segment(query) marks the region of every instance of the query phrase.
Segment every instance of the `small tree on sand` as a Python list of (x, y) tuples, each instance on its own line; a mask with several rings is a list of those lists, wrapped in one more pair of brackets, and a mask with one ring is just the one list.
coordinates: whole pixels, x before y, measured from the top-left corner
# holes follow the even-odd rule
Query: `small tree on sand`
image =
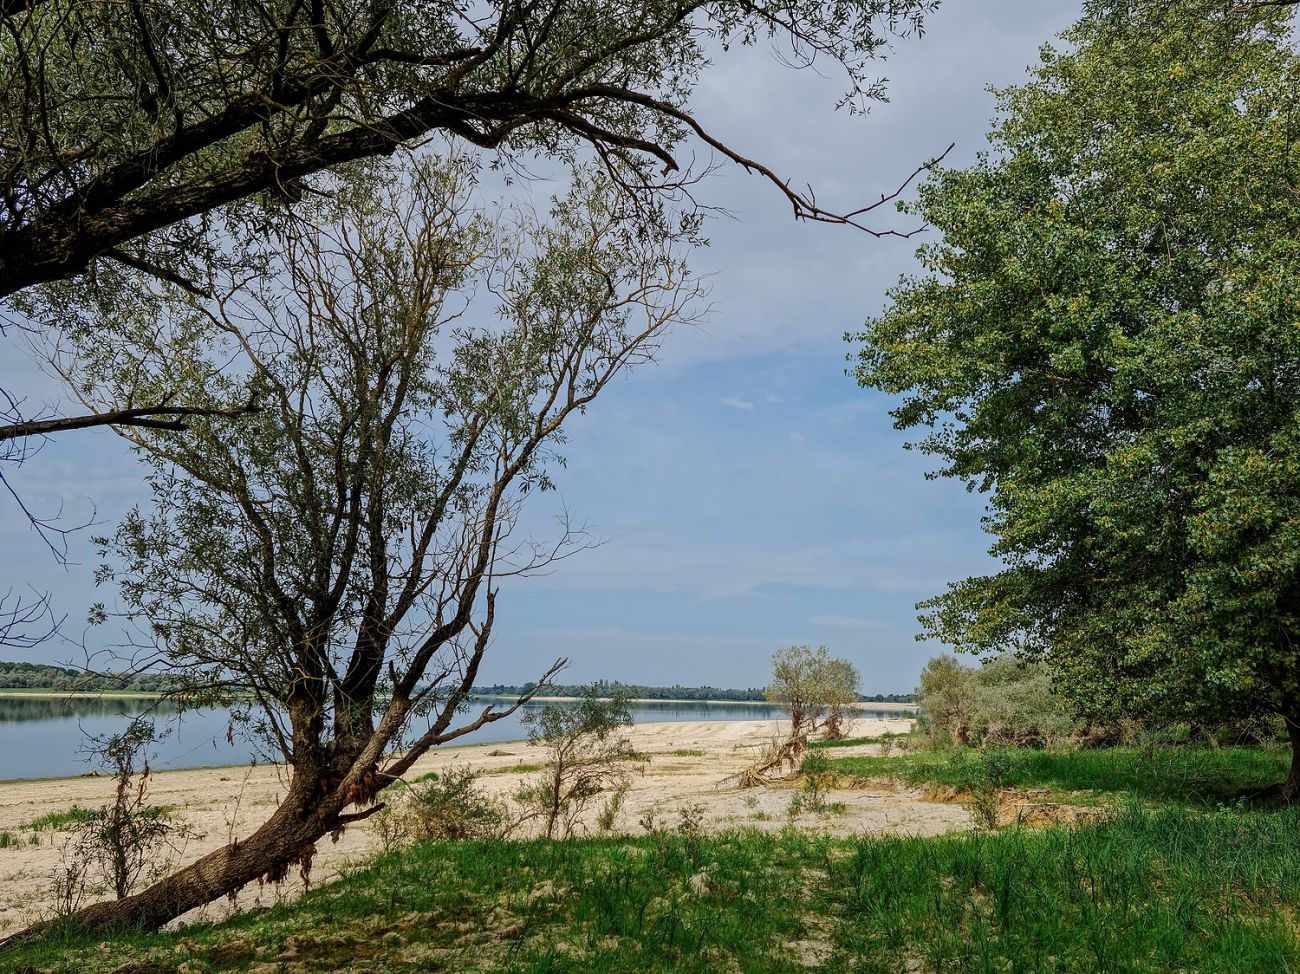
[[(429, 750), (514, 712), (531, 694), (460, 720), (489, 644), (501, 579), (524, 575), (584, 546), (584, 535), (564, 524), (547, 544), (519, 536), (523, 500), (549, 485), (547, 470), (564, 425), (624, 369), (650, 360), (666, 328), (681, 320), (697, 292), (682, 259), (696, 224), (614, 189), (606, 177), (579, 177), (548, 219), (520, 211), (494, 222), (472, 212), (468, 166), (418, 165), (360, 173), (303, 202), (311, 217), (292, 221), (260, 255), (267, 272), (250, 279), (213, 277), (206, 298), (143, 278), (135, 295), (69, 335), (67, 373), (90, 404), (217, 393), (264, 406), (240, 425), (197, 419), (187, 435), (134, 426), (121, 429), (152, 468), (153, 509), (133, 512), (103, 547), (128, 609), (150, 635), (135, 663), (153, 659), (185, 687), (189, 702), (227, 701), (268, 750), (287, 761), (289, 781), (280, 805), (262, 826), (131, 897), (87, 907), (72, 919), (76, 929), (152, 928), (260, 878), (279, 881), (293, 864), (308, 867), (317, 841), (377, 811), (376, 796)], [(545, 666), (534, 689), (543, 689), (562, 663)]]
[(636, 755), (629, 741), (620, 731), (633, 723), (625, 696), (617, 694), (609, 699), (601, 699), (595, 687), (589, 687), (577, 705), (548, 705), (524, 715), (523, 722), (528, 728), (530, 745), (545, 747), (548, 759), (547, 769), (538, 779), (522, 787), (516, 795), (529, 817), (542, 817), (547, 838), (571, 836), (588, 804), (598, 795), (612, 788), (616, 790), (625, 784), (627, 773), (622, 764)]
[(826, 716), (823, 726), (824, 738), (832, 740), (841, 739), (846, 736), (846, 728), (851, 716), (851, 708), (859, 699), (861, 680), (858, 669), (847, 659), (830, 659), (825, 670), (824, 695), (826, 707)]
[(181, 844), (195, 834), (187, 826), (172, 819), (165, 808), (148, 803), (150, 771), (145, 753), (157, 738), (153, 722), (136, 717), (120, 735), (93, 740), (90, 746), (112, 774), (115, 787), (113, 800), (74, 824), (54, 886), (61, 910), (70, 909), (84, 894), (89, 873), (94, 871), (118, 900), (126, 898), (142, 875), (152, 877), (165, 873), (181, 850)]
[(824, 727), (830, 737), (841, 737), (849, 709), (858, 698), (860, 678), (856, 669), (849, 661), (831, 657), (825, 645), (815, 649), (806, 645), (793, 645), (776, 650), (772, 659), (772, 675), (766, 690), (767, 699), (783, 707), (789, 715), (791, 729), (790, 740), (800, 740)]

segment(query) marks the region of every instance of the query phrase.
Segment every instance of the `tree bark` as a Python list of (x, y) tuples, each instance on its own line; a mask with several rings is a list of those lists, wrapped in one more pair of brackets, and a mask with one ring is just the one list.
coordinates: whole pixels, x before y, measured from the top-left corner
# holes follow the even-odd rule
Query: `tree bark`
[(299, 781), (291, 785), (289, 795), (266, 822), (245, 839), (234, 841), (136, 894), (122, 899), (93, 903), (64, 920), (38, 924), (0, 942), (0, 951), (42, 935), (57, 923), (76, 935), (101, 935), (117, 931), (154, 931), (190, 910), (229, 895), (258, 878), (283, 870), (313, 853), (313, 844), (338, 826), (316, 813), (318, 802), (312, 800), (312, 785)]

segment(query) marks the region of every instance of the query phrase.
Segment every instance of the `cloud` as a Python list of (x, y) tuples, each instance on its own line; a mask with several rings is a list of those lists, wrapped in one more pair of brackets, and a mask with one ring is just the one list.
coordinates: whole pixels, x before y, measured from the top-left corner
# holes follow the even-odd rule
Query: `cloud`
[(735, 410), (751, 412), (755, 410), (755, 404), (751, 401), (734, 397), (724, 397), (721, 401), (723, 404)]
[(896, 627), (887, 622), (849, 615), (835, 614), (818, 614), (810, 617), (807, 621), (810, 626), (816, 627), (862, 631), (884, 630), (892, 632)]

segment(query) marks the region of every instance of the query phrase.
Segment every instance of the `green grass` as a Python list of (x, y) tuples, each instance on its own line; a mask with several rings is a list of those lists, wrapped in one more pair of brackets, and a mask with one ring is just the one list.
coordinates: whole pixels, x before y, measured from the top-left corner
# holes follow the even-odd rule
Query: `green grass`
[(832, 759), (831, 768), (838, 773), (863, 777), (896, 777), (915, 785), (927, 784), (970, 790), (988, 786), (1049, 789), (1067, 796), (1070, 792), (1121, 793), (1147, 800), (1208, 805), (1231, 803), (1263, 793), (1284, 779), (1290, 758), (1285, 750), (1236, 747), (1213, 749), (1182, 747), (1147, 751), (1136, 747), (1069, 751), (1010, 749), (982, 752), (967, 750), (909, 753), (894, 757), (867, 756)]
[[(865, 745), (880, 744), (885, 740), (885, 736), (865, 736), (863, 737), (842, 738), (833, 740), (816, 740), (808, 742), (808, 747), (812, 749), (827, 749), (851, 747)], [(888, 735), (891, 739), (895, 739), (900, 735)]]
[(505, 766), (498, 768), (483, 770), (482, 774), (487, 775), (518, 774), (530, 774), (551, 767), (547, 764), (531, 764), (522, 762), (515, 765)]
[(672, 756), (685, 757), (701, 757), (705, 756), (705, 751), (694, 749), (677, 749), (666, 753)]
[(23, 824), (21, 829), (31, 831), (55, 831), (64, 830), (74, 825), (87, 821), (97, 815), (94, 810), (74, 805), (66, 810), (52, 812)]
[(1300, 812), (1204, 813), (1179, 806), (1152, 813), (1130, 803), (1108, 820), (1077, 829), (1021, 829), (929, 839), (867, 836), (849, 840), (798, 834), (662, 835), (631, 839), (433, 844), (395, 852), (293, 904), (208, 927), (109, 941), (50, 940), (2, 958), (12, 968), (80, 972), (193, 970), (216, 973), (280, 961), (301, 971), (708, 972), (979, 972), (1209, 971), (1282, 973), (1300, 968)]

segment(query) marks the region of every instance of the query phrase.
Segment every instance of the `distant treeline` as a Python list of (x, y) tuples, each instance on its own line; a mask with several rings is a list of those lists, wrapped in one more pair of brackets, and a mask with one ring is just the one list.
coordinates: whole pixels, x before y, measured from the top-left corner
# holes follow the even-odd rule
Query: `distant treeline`
[[(727, 689), (708, 686), (690, 687), (678, 685), (668, 686), (648, 686), (601, 680), (593, 684), (573, 685), (551, 685), (546, 688), (544, 696), (579, 696), (593, 685), (603, 694), (612, 694), (619, 691), (633, 699), (658, 700), (696, 700), (762, 702), (766, 700), (765, 688)], [(499, 684), (475, 687), (473, 692), (482, 695), (516, 696), (533, 690), (537, 684), (531, 682), (521, 685), (507, 685)], [(864, 702), (913, 703), (915, 694), (876, 694), (859, 698)]]
[[(65, 691), (109, 691), (164, 692), (172, 685), (167, 675), (154, 673), (126, 674), (88, 674), (82, 671), (45, 664), (0, 661), (0, 689), (43, 689)], [(618, 681), (598, 681), (594, 684), (602, 694), (612, 694), (617, 690), (634, 699), (663, 700), (765, 701), (765, 688), (729, 689), (710, 687), (628, 685)], [(474, 694), (516, 696), (533, 689), (534, 682), (521, 685), (497, 685), (474, 687)], [(585, 692), (590, 684), (578, 685), (552, 685), (545, 690), (546, 696), (578, 696)], [(859, 697), (864, 702), (913, 703), (914, 694), (877, 694)]]
[(169, 688), (170, 680), (166, 675), (155, 673), (125, 674), (89, 674), (83, 671), (46, 664), (0, 661), (0, 689), (44, 689), (64, 691), (108, 691), (163, 692)]

